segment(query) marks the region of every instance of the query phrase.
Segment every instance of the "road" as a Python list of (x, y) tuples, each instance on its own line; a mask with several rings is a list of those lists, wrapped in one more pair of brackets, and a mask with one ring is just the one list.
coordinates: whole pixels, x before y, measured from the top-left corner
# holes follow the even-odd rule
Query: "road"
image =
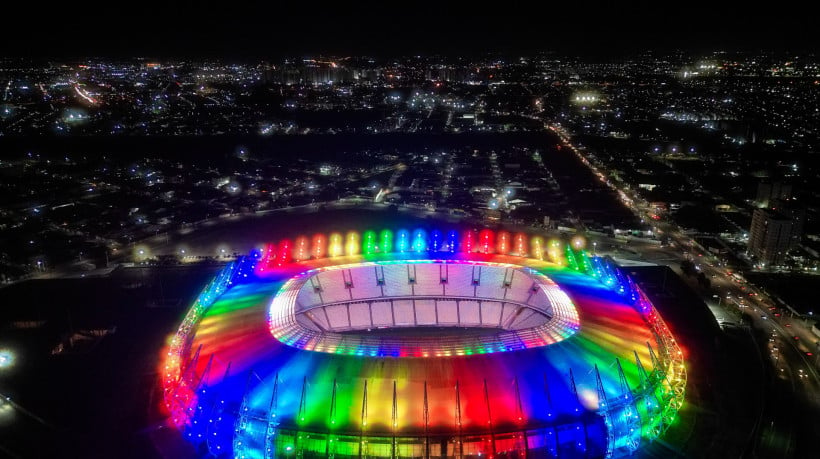
[(599, 179), (617, 193), (624, 205), (644, 222), (651, 222), (656, 234), (668, 237), (671, 241), (670, 248), (634, 243), (613, 247), (610, 242), (593, 239), (598, 251), (623, 258), (664, 264), (674, 269), (692, 284), (694, 280), (680, 272), (680, 263), (689, 259), (711, 282), (711, 288), (692, 285), (693, 289), (700, 293), (722, 327), (737, 326), (737, 319), (745, 317), (750, 334), (764, 336), (768, 339), (756, 341), (762, 364), (770, 370), (771, 380), (759, 395), (765, 399), (755, 429), (751, 434), (748, 453), (750, 457), (794, 457), (799, 432), (820, 432), (820, 422), (817, 415), (820, 411), (820, 378), (817, 373), (820, 362), (820, 340), (812, 332), (808, 323), (800, 318), (787, 317), (771, 298), (754, 286), (736, 278), (721, 262), (673, 223), (654, 219), (650, 206), (633, 191), (610, 180), (603, 167), (595, 164), (586, 157), (583, 150), (574, 145), (568, 133), (559, 126), (548, 126), (562, 141)]

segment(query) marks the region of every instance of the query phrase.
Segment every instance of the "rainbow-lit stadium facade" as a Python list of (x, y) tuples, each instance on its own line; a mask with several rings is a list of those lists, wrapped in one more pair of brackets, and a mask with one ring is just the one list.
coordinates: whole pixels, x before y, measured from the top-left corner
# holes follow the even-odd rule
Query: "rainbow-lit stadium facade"
[(273, 243), (226, 266), (198, 297), (170, 342), (163, 360), (164, 398), (170, 420), (197, 449), (219, 457), (254, 458), (448, 457), (457, 458), (507, 457), (546, 458), (623, 457), (661, 435), (673, 422), (683, 402), (686, 377), (683, 352), (649, 300), (628, 274), (607, 258), (591, 256), (575, 244), (501, 231), (445, 231), (417, 229), (318, 234)]

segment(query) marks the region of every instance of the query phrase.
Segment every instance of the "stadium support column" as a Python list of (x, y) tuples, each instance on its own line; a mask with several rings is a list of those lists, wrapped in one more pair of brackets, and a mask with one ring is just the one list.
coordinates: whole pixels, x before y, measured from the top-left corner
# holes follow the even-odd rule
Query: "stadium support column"
[[(192, 382), (192, 386), (196, 395), (196, 410), (191, 417), (193, 425), (202, 424), (196, 430), (205, 430), (205, 440), (206, 448), (208, 445), (207, 431), (209, 423), (210, 415), (213, 410), (213, 404), (209, 402), (207, 391), (207, 381), (212, 367), (214, 356), (211, 355), (203, 372), (197, 377), (194, 371), (194, 375), (196, 382)], [(210, 408), (206, 411), (206, 406)]]
[(278, 424), (277, 416), (278, 406), (278, 383), (279, 375), (278, 371), (275, 375), (274, 381), (268, 413), (268, 418), (265, 441), (265, 459), (274, 459), (276, 455), (275, 452), (275, 442)]
[(526, 428), (524, 420), (524, 416), (522, 403), (520, 394), (520, 390), (517, 376), (514, 380), (515, 395), (516, 399), (517, 422), (521, 431), (519, 438), (521, 439), (520, 450), (523, 454), (523, 459), (528, 459), (528, 441)]
[(586, 274), (591, 275), (593, 270), (589, 257), (586, 251), (578, 250), (575, 256), (580, 270)]
[(630, 388), (621, 364), (620, 360), (616, 358), (616, 362), (618, 370), (621, 399), (618, 402), (620, 422), (622, 426), (623, 430), (621, 437), (626, 439), (626, 445), (630, 454), (634, 453), (640, 446), (640, 435), (641, 423), (640, 418), (631, 389)]
[(240, 433), (244, 433), (248, 425), (249, 411), (249, 395), (251, 378), (253, 377), (253, 371), (251, 368), (248, 373), (238, 416), (236, 420), (235, 428), (234, 443), (233, 447), (235, 452), (240, 458), (243, 454), (244, 448), (240, 439), (241, 437)]
[(424, 459), (430, 459), (429, 436), (428, 428), (429, 424), (429, 408), (428, 401), (427, 382), (425, 379), (424, 384), (424, 405), (423, 409), (424, 431)]
[[(457, 435), (455, 443), (455, 449), (454, 453), (455, 459), (462, 459), (463, 454), (462, 447), (462, 421), (461, 410), (460, 389), (460, 385), (458, 379), (455, 386), (456, 404), (455, 421), (456, 419), (456, 429)], [(442, 450), (442, 456), (444, 453)]]
[[(209, 374), (213, 363), (214, 355), (212, 354), (208, 360), (205, 368), (201, 374), (196, 378), (196, 368), (193, 369), (193, 374), (197, 382), (192, 383), (192, 387), (194, 387), (196, 392), (200, 392), (204, 385), (207, 380)], [(197, 352), (201, 349), (201, 345), (200, 345)]]
[(189, 360), (184, 368), (181, 373), (180, 381), (191, 383), (196, 375), (196, 369), (202, 347), (201, 343), (197, 348), (197, 349), (193, 357)]
[(650, 432), (642, 432), (642, 436), (645, 436), (652, 440), (658, 436), (660, 432), (658, 425), (657, 414), (662, 400), (658, 397), (650, 378), (645, 369), (641, 361), (637, 352), (633, 350), (634, 355), (640, 378), (639, 397), (644, 398), (644, 407), (646, 415), (649, 420), (649, 426)]
[(391, 458), (396, 459), (398, 455), (397, 446), (396, 434), (397, 426), (397, 393), (396, 382), (394, 379), (393, 384), (392, 402), (391, 425), (392, 432), (391, 447)]
[(483, 384), (484, 394), (484, 398), (485, 404), (487, 411), (488, 426), (490, 438), (491, 452), (493, 458), (497, 457), (496, 456), (496, 450), (494, 432), (492, 419), (492, 415), (490, 406), (488, 388), (486, 379), (484, 379)]
[(549, 453), (549, 457), (554, 458), (558, 456), (558, 431), (554, 428), (553, 405), (549, 387), (548, 377), (545, 371), (543, 375), (544, 381), (544, 388), (547, 405), (547, 412), (548, 426), (545, 432), (545, 442)]
[(359, 458), (362, 459), (367, 457), (366, 448), (366, 442), (365, 437), (367, 422), (367, 380), (365, 380), (364, 385), (362, 402), (361, 411), (361, 422), (360, 437), (359, 454)]
[(579, 266), (576, 259), (575, 255), (570, 245), (568, 243), (565, 248), (565, 257), (567, 261), (569, 268), (575, 271), (579, 271)]
[[(233, 424), (228, 430), (223, 427), (225, 423), (222, 421), (225, 410), (224, 393), (219, 396), (216, 394), (211, 394), (212, 402), (211, 414), (206, 427), (206, 444), (210, 453), (216, 456), (222, 454), (223, 440), (228, 439), (225, 444), (226, 448), (230, 445), (230, 441), (233, 437)], [(228, 362), (220, 384), (224, 383), (229, 378), (231, 367), (231, 362)]]
[(575, 395), (575, 400), (576, 404), (575, 412), (577, 413), (578, 417), (577, 421), (583, 426), (584, 435), (584, 439), (583, 450), (586, 451), (588, 442), (588, 431), (587, 427), (586, 418), (581, 411), (582, 404), (578, 393), (576, 383), (572, 369), (570, 367), (569, 371), (569, 375), (571, 386), (572, 393)]
[(337, 381), (335, 377), (333, 381), (329, 418), (329, 427), (326, 439), (326, 459), (332, 459), (335, 457), (334, 432), (336, 420), (336, 408), (337, 386)]
[(669, 408), (674, 402), (675, 395), (672, 388), (672, 385), (668, 378), (668, 367), (664, 368), (661, 361), (659, 360), (649, 342), (647, 344), (653, 369), (650, 375), (650, 379), (654, 388), (660, 391), (660, 397), (662, 401), (661, 424), (660, 428), (663, 433), (671, 424), (674, 417), (674, 410), (671, 414)]
[(597, 364), (594, 365), (596, 381), (596, 386), (598, 399), (599, 411), (604, 418), (607, 431), (606, 432), (607, 441), (606, 446), (606, 457), (608, 458), (612, 457), (615, 441), (615, 427), (612, 418), (612, 413), (608, 403), (606, 394), (599, 371)]
[[(305, 419), (307, 388), (306, 376), (303, 376), (302, 388), (301, 391), (297, 425), (301, 428)], [(303, 449), (301, 440), (302, 436), (300, 430), (297, 430), (295, 437), (295, 443), (294, 447), (297, 459), (301, 459), (303, 456)]]

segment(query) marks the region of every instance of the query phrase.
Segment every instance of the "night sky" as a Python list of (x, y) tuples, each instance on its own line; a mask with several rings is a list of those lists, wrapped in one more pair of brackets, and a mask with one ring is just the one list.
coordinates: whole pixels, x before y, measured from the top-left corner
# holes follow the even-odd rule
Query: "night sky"
[[(683, 49), (690, 51), (732, 50), (815, 51), (820, 41), (812, 23), (816, 19), (803, 7), (785, 2), (766, 2), (767, 8), (721, 2), (672, 2), (496, 1), (492, 8), (483, 8), (477, 3), (440, 1), (436, 3), (339, 1), (333, 2), (164, 1), (67, 3), (58, 9), (29, 10), (4, 19), (0, 49), (1, 56), (56, 57), (108, 56), (113, 57), (147, 56), (152, 57), (197, 56), (240, 58), (271, 58), (308, 53), (393, 55), (408, 54), (476, 54), (488, 52), (525, 52), (546, 50), (601, 56), (617, 56), (645, 50)], [(533, 9), (532, 4), (549, 5), (549, 9)]]

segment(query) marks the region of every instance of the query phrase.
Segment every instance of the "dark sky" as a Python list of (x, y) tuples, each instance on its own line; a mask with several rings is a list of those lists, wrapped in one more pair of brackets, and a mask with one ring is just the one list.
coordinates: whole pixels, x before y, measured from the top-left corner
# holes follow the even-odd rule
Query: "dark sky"
[(67, 2), (59, 9), (32, 10), (3, 20), (0, 56), (59, 57), (103, 56), (128, 57), (216, 56), (242, 58), (268, 58), (310, 53), (395, 55), (400, 54), (472, 54), (493, 51), (527, 52), (541, 50), (615, 56), (645, 50), (681, 49), (699, 51), (722, 49), (817, 51), (820, 33), (814, 30), (815, 17), (803, 7), (787, 2), (765, 2), (766, 8), (723, 2), (616, 1), (600, 2), (578, 0), (548, 1), (495, 0), (487, 8), (476, 2), (380, 2), (344, 0), (331, 3), (305, 0), (256, 2), (226, 1), (111, 1)]

